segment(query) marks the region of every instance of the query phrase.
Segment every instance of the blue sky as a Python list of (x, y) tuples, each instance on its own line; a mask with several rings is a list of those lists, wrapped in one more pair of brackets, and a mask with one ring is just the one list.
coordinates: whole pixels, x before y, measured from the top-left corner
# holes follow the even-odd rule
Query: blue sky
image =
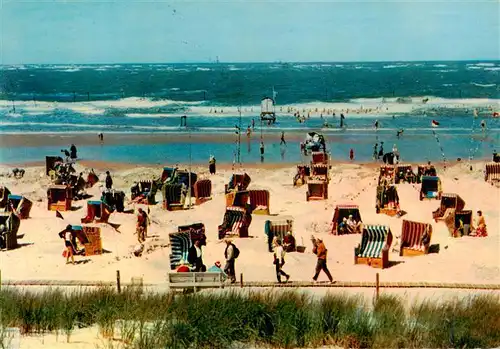
[(294, 1), (229, 1), (225, 2), (207, 1), (148, 2), (123, 0), (119, 2), (87, 1), (18, 1), (1, 0), (1, 59), (3, 64), (75, 63), (208, 62), (219, 56), (220, 62), (309, 61), (372, 61), (500, 59), (500, 3), (496, 1), (370, 1), (322, 1), (318, 2)]

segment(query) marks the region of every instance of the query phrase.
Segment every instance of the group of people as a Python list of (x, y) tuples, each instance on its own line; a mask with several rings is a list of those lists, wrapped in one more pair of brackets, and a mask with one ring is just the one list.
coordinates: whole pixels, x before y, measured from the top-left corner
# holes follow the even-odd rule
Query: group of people
[(343, 218), (341, 222), (339, 224), (338, 231), (339, 235), (349, 234), (360, 233), (362, 232), (362, 222), (360, 221), (358, 222), (354, 219), (352, 214), (351, 214), (347, 217), (349, 218), (343, 217)]
[(225, 262), (226, 262), (224, 269), (220, 268), (222, 267), (220, 261), (216, 261), (213, 266), (207, 269), (203, 261), (203, 252), (200, 240), (195, 240), (193, 244), (188, 251), (187, 261), (181, 260), (179, 265), (176, 270), (178, 272), (219, 272), (223, 274), (225, 278), (229, 278), (232, 284), (236, 282), (235, 261), (239, 256), (239, 250), (235, 244), (233, 243), (231, 239), (225, 239), (226, 247), (224, 253)]
[[(231, 239), (225, 239), (226, 247), (224, 252), (225, 266), (223, 269), (220, 261), (216, 261), (213, 266), (207, 269), (203, 261), (203, 252), (200, 240), (195, 240), (193, 244), (188, 251), (187, 261), (181, 260), (179, 265), (175, 271), (180, 272), (219, 272), (224, 274), (224, 278), (228, 278), (232, 284), (236, 282), (235, 262), (240, 253), (238, 248), (234, 244)], [(326, 275), (332, 284), (335, 282), (327, 266), (327, 250), (321, 238), (316, 238), (312, 237), (313, 248), (313, 252), (317, 257), (317, 261), (314, 274), (312, 279), (316, 282), (322, 270)], [(283, 270), (287, 248), (281, 239), (274, 239), (271, 252), (273, 253), (273, 263), (278, 283), (283, 282), (282, 277), (285, 278), (284, 282), (288, 282), (291, 276)]]

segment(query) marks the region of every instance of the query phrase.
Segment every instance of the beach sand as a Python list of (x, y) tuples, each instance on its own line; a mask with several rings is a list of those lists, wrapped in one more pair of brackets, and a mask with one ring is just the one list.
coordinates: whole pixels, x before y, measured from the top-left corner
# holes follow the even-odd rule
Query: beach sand
[[(485, 238), (471, 237), (451, 238), (443, 222), (435, 223), (432, 219), (432, 213), (439, 205), (439, 200), (419, 201), (419, 185), (398, 184), (401, 208), (408, 213), (402, 218), (375, 214), (375, 194), (378, 169), (376, 165), (348, 164), (335, 164), (330, 172), (329, 199), (324, 201), (305, 202), (307, 186), (295, 188), (291, 184), (296, 169), (292, 166), (249, 166), (235, 171), (248, 173), (252, 180), (249, 189), (268, 189), (271, 195), (270, 211), (272, 215), (293, 217), (297, 244), (306, 246), (305, 253), (290, 253), (286, 255), (285, 271), (290, 274), (292, 281), (311, 281), (317, 260), (311, 251), (310, 235), (323, 238), (328, 251), (328, 267), (336, 281), (375, 281), (376, 273), (380, 273), (380, 281), (464, 283), (477, 284), (500, 284), (500, 189), (485, 182), (483, 173), (484, 163), (475, 161), (471, 172), (466, 164), (456, 164), (444, 170), (438, 166), (438, 173), (442, 180), (443, 192), (459, 194), (466, 202), (465, 209), (482, 210), (486, 218), (489, 236)], [(2, 182), (14, 194), (24, 195), (34, 202), (29, 219), (22, 221), (18, 234), (22, 236), (20, 249), (0, 252), (0, 262), (3, 280), (92, 280), (113, 281), (117, 270), (121, 271), (121, 279), (126, 283), (133, 277), (143, 277), (144, 283), (158, 285), (158, 290), (165, 288), (170, 253), (168, 234), (176, 231), (179, 225), (201, 222), (205, 224), (208, 241), (204, 251), (204, 261), (208, 268), (216, 261), (224, 261), (224, 243), (217, 239), (217, 226), (221, 224), (225, 209), (224, 187), (233, 173), (230, 166), (219, 167), (217, 175), (209, 176), (206, 166), (192, 169), (199, 177), (211, 179), (213, 199), (190, 210), (171, 212), (161, 210), (161, 205), (151, 206), (149, 234), (142, 257), (136, 257), (131, 253), (137, 242), (135, 234), (135, 214), (112, 213), (109, 222), (121, 224), (118, 232), (106, 224), (100, 224), (103, 247), (108, 252), (98, 256), (76, 257), (77, 265), (66, 265), (62, 255), (64, 244), (57, 234), (69, 223), (77, 225), (86, 214), (86, 201), (73, 202), (74, 211), (62, 212), (64, 220), (59, 219), (46, 208), (46, 189), (50, 182), (42, 166), (26, 167), (25, 178), (17, 179), (5, 176), (8, 167), (1, 168)], [(433, 224), (432, 244), (439, 244), (440, 252), (418, 257), (402, 257), (391, 248), (389, 256), (392, 266), (383, 270), (363, 265), (354, 265), (354, 249), (361, 241), (361, 235), (334, 236), (330, 234), (333, 211), (337, 204), (358, 204), (364, 224), (384, 224), (390, 227), (396, 242), (401, 234), (402, 219)], [(275, 281), (273, 257), (267, 250), (264, 222), (270, 217), (254, 215), (249, 230), (250, 238), (234, 239), (241, 252), (236, 264), (236, 275), (242, 273), (245, 281)], [(77, 164), (77, 172), (95, 168), (101, 181), (87, 192), (98, 199), (102, 190), (105, 169), (111, 169), (115, 188), (124, 191), (129, 196), (132, 182), (160, 176), (162, 167), (140, 167), (132, 165), (87, 162)], [(412, 289), (407, 291), (415, 297), (441, 298), (447, 296), (471, 294), (475, 291), (441, 290), (437, 291)], [(374, 289), (347, 289), (341, 291), (356, 292), (372, 297)], [(126, 205), (126, 208), (148, 208), (143, 205)], [(43, 347), (66, 348), (63, 344)], [(82, 344), (73, 348), (91, 348)], [(96, 331), (86, 330), (95, 338)], [(406, 292), (387, 289), (383, 292)], [(319, 280), (328, 280), (323, 273)], [(26, 343), (28, 348), (40, 347), (33, 345)], [(316, 288), (313, 292), (327, 292)]]

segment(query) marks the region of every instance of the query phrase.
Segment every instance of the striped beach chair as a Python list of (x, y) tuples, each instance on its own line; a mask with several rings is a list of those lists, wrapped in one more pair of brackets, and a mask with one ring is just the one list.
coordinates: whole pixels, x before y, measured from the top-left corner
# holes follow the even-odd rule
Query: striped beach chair
[(178, 233), (188, 232), (193, 243), (198, 240), (200, 240), (201, 247), (202, 246), (206, 246), (206, 242), (205, 225), (202, 223), (194, 223), (188, 225), (178, 226)]
[(7, 207), (8, 199), (9, 194), (11, 194), (10, 190), (6, 187), (4, 186), (0, 186), (0, 209), (4, 209)]
[(319, 151), (317, 152), (312, 152), (311, 155), (312, 159), (311, 161), (311, 165), (320, 164), (330, 165), (329, 164), (329, 157), (328, 153), (327, 153)]
[(163, 200), (162, 205), (163, 209), (165, 209), (169, 211), (180, 210), (184, 209), (185, 201), (188, 188), (184, 184), (176, 183), (174, 184), (165, 184), (162, 191), (163, 195)]
[(440, 200), (442, 193), (442, 187), (440, 178), (436, 176), (423, 176), (421, 180), (420, 200), (427, 199), (436, 199)]
[(226, 202), (226, 208), (229, 207), (240, 207), (246, 209), (248, 208), (249, 197), (250, 197), (249, 191), (243, 190), (245, 191), (238, 191), (234, 190), (225, 194)]
[(385, 214), (391, 217), (397, 215), (400, 211), (399, 195), (398, 194), (397, 189), (394, 185), (387, 186), (377, 186), (376, 209), (376, 214)]
[(49, 211), (67, 211), (71, 210), (72, 200), (72, 189), (70, 186), (60, 185), (53, 185), (48, 187), (47, 191), (48, 203), (47, 203)]
[(440, 205), (438, 209), (432, 213), (433, 218), (436, 222), (439, 220), (444, 220), (449, 214), (453, 214), (457, 211), (462, 211), (465, 206), (465, 202), (459, 195), (455, 194), (447, 193), (443, 193), (441, 196), (441, 200)]
[(187, 171), (183, 171), (177, 170), (175, 176), (176, 178), (175, 183), (182, 184), (184, 184), (188, 190), (191, 190), (191, 196), (193, 197), (195, 196), (194, 187), (198, 177), (196, 173), (191, 172)]
[(61, 162), (62, 164), (63, 160), (62, 157), (58, 156), (46, 156), (46, 175), (48, 176), (50, 172), (51, 171), (55, 170), (55, 164), (59, 162)]
[(6, 232), (4, 236), (5, 240), (5, 248), (8, 250), (16, 249), (18, 246), (17, 237), (17, 233), (21, 223), (19, 217), (14, 214), (15, 213), (9, 212), (11, 213), (0, 213), (0, 224), (5, 225)]
[(24, 196), (16, 195), (8, 195), (8, 204), (6, 208), (6, 212), (12, 212), (16, 215), (21, 219), (25, 219), (29, 218), (29, 214), (32, 207), (32, 202)]
[(293, 252), (297, 250), (297, 245), (296, 240), (294, 236), (293, 225), (293, 217), (289, 216), (283, 216), (278, 218), (265, 221), (264, 228), (266, 236), (270, 236), (271, 233), (273, 237), (282, 241), (282, 245), (286, 252)]
[(248, 228), (252, 220), (252, 216), (248, 212), (247, 210), (240, 207), (227, 207), (225, 213), (222, 224), (218, 226), (218, 235), (219, 239), (223, 239), (227, 235), (235, 235), (241, 237), (248, 237)]
[(90, 188), (94, 186), (99, 180), (98, 176), (95, 173), (93, 169), (88, 173), (87, 180), (86, 179), (85, 186), (86, 188)]
[(323, 179), (328, 182), (329, 180), (329, 166), (326, 164), (312, 164), (311, 167), (312, 176)]
[(392, 242), (392, 234), (390, 229), (388, 226), (378, 225), (366, 225), (363, 229), (361, 243), (354, 250), (354, 260), (355, 264), (366, 264), (376, 268), (387, 268), (389, 265), (388, 253)]
[(101, 255), (103, 252), (101, 235), (101, 231), (100, 227), (93, 226), (89, 226), (73, 225), (72, 230), (76, 237), (79, 243), (84, 249), (84, 256)]
[(500, 181), (500, 163), (490, 162), (492, 163), (489, 163), (485, 164), (485, 181), (491, 183), (495, 182), (496, 181)]
[(414, 183), (416, 180), (416, 175), (414, 174), (412, 166), (409, 164), (399, 164), (395, 166), (395, 170), (394, 179), (395, 184), (404, 183)]
[(307, 185), (308, 185), (308, 189), (306, 193), (306, 201), (317, 200), (323, 200), (328, 199), (328, 183), (326, 180), (318, 179), (309, 179)]
[(86, 217), (82, 218), (81, 221), (83, 223), (107, 223), (110, 215), (112, 213), (112, 209), (105, 203), (101, 201), (93, 200), (88, 200), (87, 203), (87, 213)]
[(176, 167), (163, 167), (163, 168), (161, 176), (161, 181), (164, 182), (169, 178), (173, 178), (177, 169)]
[(343, 218), (348, 218), (351, 214), (356, 222), (361, 222), (361, 217), (358, 205), (348, 204), (338, 205), (335, 208), (332, 220), (332, 227), (331, 234), (335, 235), (339, 235), (339, 225), (343, 220)]
[(378, 185), (389, 184), (394, 184), (395, 182), (395, 167), (392, 165), (381, 165), (379, 171)]
[(304, 184), (306, 184), (308, 179), (311, 174), (310, 166), (308, 165), (297, 165), (297, 172), (295, 176), (294, 175), (293, 184), (295, 186), (300, 186)]
[(169, 234), (169, 238), (171, 250), (171, 252), (169, 256), (170, 260), (170, 266), (171, 270), (175, 270), (180, 264), (181, 260), (187, 261), (188, 257), (188, 253), (189, 249), (192, 245), (191, 237), (189, 232), (186, 231), (182, 232), (178, 232)]
[(243, 191), (247, 189), (251, 182), (251, 180), (250, 176), (246, 173), (242, 174), (233, 174), (228, 184), (225, 185), (225, 192), (226, 194), (231, 191), (237, 190), (238, 191), (243, 190)]
[(472, 219), (472, 210), (464, 210), (460, 211), (456, 210), (452, 216), (448, 217), (445, 221), (451, 237), (459, 237), (466, 236), (470, 235), (471, 231)]
[(203, 180), (198, 180), (194, 185), (194, 189), (195, 205), (199, 205), (203, 203), (212, 199), (211, 194), (212, 189), (212, 185), (211, 180), (207, 179), (201, 179)]
[(253, 214), (257, 214), (268, 215), (270, 214), (270, 194), (268, 190), (249, 190), (249, 197), (250, 209)]
[(400, 256), (416, 256), (426, 254), (428, 254), (432, 232), (432, 228), (431, 224), (415, 222), (406, 220), (403, 220), (402, 225), (402, 233), (400, 251)]
[(434, 166), (430, 165), (418, 165), (417, 170), (417, 183), (421, 183), (423, 175), (424, 176), (437, 176), (437, 172)]

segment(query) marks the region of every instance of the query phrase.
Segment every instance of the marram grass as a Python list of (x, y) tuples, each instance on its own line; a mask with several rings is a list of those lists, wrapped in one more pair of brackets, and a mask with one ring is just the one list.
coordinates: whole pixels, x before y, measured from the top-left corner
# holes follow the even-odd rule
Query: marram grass
[(111, 287), (67, 293), (56, 289), (35, 293), (9, 289), (0, 291), (0, 329), (7, 327), (19, 327), (24, 334), (53, 332), (64, 335), (69, 342), (74, 328), (98, 325), (103, 336), (112, 336), (118, 320), (122, 320), (121, 337), (124, 341), (123, 348), (137, 349), (182, 348), (230, 348), (236, 345), (281, 348), (314, 347), (333, 345), (349, 348), (461, 348), (494, 347), (500, 346), (500, 298), (493, 295), (482, 295), (436, 303), (425, 301), (406, 307), (400, 297), (383, 295), (372, 305), (368, 305), (362, 297), (349, 295), (327, 295), (321, 298), (312, 298), (302, 293), (293, 291), (241, 293), (235, 292), (182, 295), (143, 293), (127, 290), (119, 294)]

